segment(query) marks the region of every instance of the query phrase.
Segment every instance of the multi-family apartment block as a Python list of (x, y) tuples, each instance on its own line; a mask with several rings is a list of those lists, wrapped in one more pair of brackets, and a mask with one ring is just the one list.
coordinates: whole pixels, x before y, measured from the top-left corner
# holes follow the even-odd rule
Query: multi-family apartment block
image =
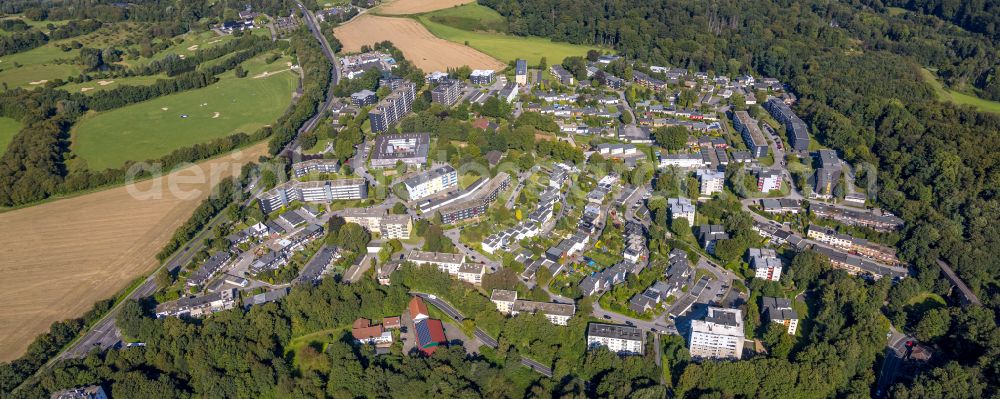
[(722, 172), (706, 169), (700, 169), (695, 171), (700, 183), (700, 195), (704, 197), (710, 197), (714, 194), (723, 191), (725, 180), (725, 174)]
[(762, 306), (765, 319), (775, 323), (784, 325), (788, 334), (792, 335), (796, 334), (799, 318), (796, 311), (792, 308), (790, 299), (784, 298), (762, 297)]
[(742, 314), (739, 309), (728, 309), (713, 307), (708, 307), (708, 314), (704, 320), (692, 320), (691, 325), (689, 350), (692, 357), (707, 359), (740, 359), (742, 355), (744, 342), (744, 331)]
[(441, 207), (437, 210), (441, 215), (443, 223), (449, 224), (483, 215), (489, 207), (499, 196), (502, 191), (509, 187), (510, 181), (510, 176), (504, 172), (499, 172), (497, 175), (489, 179), (486, 183), (481, 185), (472, 193), (462, 200)]
[(379, 135), (375, 140), (370, 159), (370, 163), (373, 168), (391, 168), (396, 166), (397, 162), (402, 162), (407, 165), (419, 167), (426, 163), (430, 144), (430, 138), (429, 133), (407, 133), (403, 134)]
[(670, 215), (671, 219), (686, 219), (691, 227), (694, 225), (696, 210), (695, 206), (689, 198), (668, 198), (668, 204), (670, 211)]
[(766, 193), (772, 191), (781, 189), (782, 179), (782, 173), (780, 170), (759, 168), (761, 169), (755, 169), (753, 172), (757, 179), (757, 186), (759, 192)]
[(432, 98), (432, 102), (443, 104), (447, 106), (450, 106), (456, 103), (460, 96), (462, 82), (458, 80), (444, 80), (435, 87), (431, 92)]
[(456, 170), (450, 165), (444, 165), (432, 169), (426, 172), (418, 174), (403, 181), (404, 186), (407, 190), (410, 200), (419, 200), (437, 193), (458, 187), (458, 175)]
[(529, 301), (521, 299), (516, 299), (513, 304), (510, 311), (510, 315), (516, 315), (520, 313), (543, 314), (552, 324), (564, 326), (568, 325), (568, 321), (575, 313), (576, 308), (574, 304), (567, 304), (548, 302)]
[(337, 160), (333, 159), (314, 159), (291, 164), (291, 169), (295, 178), (300, 178), (312, 173), (335, 173), (339, 171), (339, 164)]
[(734, 111), (733, 124), (735, 129), (740, 132), (751, 153), (756, 158), (766, 157), (768, 153), (768, 147), (767, 142), (757, 123), (757, 121), (750, 117), (747, 111)]
[(258, 198), (262, 211), (266, 214), (288, 205), (293, 201), (329, 203), (335, 200), (367, 199), (367, 184), (365, 179), (358, 179), (347, 179), (303, 182), (295, 180), (288, 181), (262, 194)]
[(644, 351), (643, 336), (642, 332), (637, 328), (629, 326), (598, 323), (589, 323), (587, 333), (587, 342), (588, 348), (606, 347), (611, 351), (621, 355), (642, 355)]
[(369, 113), (369, 117), (372, 131), (377, 133), (387, 131), (389, 127), (412, 111), (413, 102), (415, 99), (415, 85), (410, 82), (404, 82), (378, 103), (374, 107)]
[(216, 312), (231, 309), (236, 306), (239, 299), (235, 289), (229, 289), (194, 297), (188, 297), (169, 302), (162, 303), (156, 306), (155, 312), (156, 318), (167, 317), (201, 317), (209, 315)]
[(754, 277), (760, 279), (771, 281), (779, 281), (782, 271), (782, 264), (777, 255), (775, 250), (766, 248), (748, 248), (747, 259), (750, 266), (754, 271)]
[(785, 125), (790, 147), (795, 150), (802, 151), (808, 150), (809, 140), (808, 126), (791, 110), (788, 104), (776, 97), (771, 97), (765, 102), (764, 106), (775, 119)]
[(403, 215), (390, 214), (385, 210), (374, 210), (363, 208), (349, 208), (343, 210), (341, 215), (347, 223), (355, 223), (360, 225), (365, 228), (370, 232), (378, 235), (385, 239), (409, 239), (411, 235), (413, 226), (411, 216), (405, 214)]

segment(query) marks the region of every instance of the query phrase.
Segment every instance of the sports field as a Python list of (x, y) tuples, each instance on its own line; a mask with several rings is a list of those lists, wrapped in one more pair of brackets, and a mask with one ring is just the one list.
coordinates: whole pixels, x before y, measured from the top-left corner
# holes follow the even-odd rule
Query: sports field
[(82, 83), (73, 83), (65, 85), (59, 87), (59, 89), (72, 93), (79, 92), (87, 94), (91, 94), (100, 91), (112, 89), (122, 86), (142, 86), (151, 85), (160, 79), (171, 79), (164, 74), (149, 76), (135, 76), (126, 78), (106, 79), (100, 79)]
[[(198, 164), (166, 177), (138, 183), (131, 189), (127, 186), (115, 188), (0, 214), (0, 236), (4, 237), (0, 258), (0, 333), (0, 361), (9, 361), (22, 355), (30, 342), (39, 334), (46, 331), (52, 322), (80, 316), (98, 300), (110, 297), (138, 277), (150, 272), (158, 265), (155, 255), (206, 196), (217, 179), (192, 182), (190, 177), (198, 175), (224, 177), (238, 174), (242, 165), (266, 154), (266, 142), (241, 151)], [(138, 199), (132, 192), (149, 192), (154, 187), (164, 187), (162, 198)], [(172, 180), (178, 184), (167, 185)]]
[(31, 50), (0, 57), (0, 83), (5, 83), (9, 88), (20, 87), (33, 87), (58, 78), (66, 78), (80, 73), (80, 69), (72, 63), (57, 62), (57, 60), (64, 60), (75, 59), (78, 55), (78, 49), (65, 52), (51, 43)]
[(285, 64), (273, 63), (276, 73), (265, 76), (253, 75), (240, 79), (225, 79), (209, 87), (175, 94), (101, 113), (89, 114), (74, 127), (72, 149), (92, 171), (121, 166), (128, 160), (139, 161), (158, 158), (178, 149), (239, 132), (251, 133), (275, 120), (284, 113), (291, 101), (291, 96), (297, 86), (298, 74), (287, 69)]
[(436, 37), (415, 19), (374, 16), (365, 13), (346, 24), (335, 28), (334, 34), (343, 43), (344, 51), (351, 52), (360, 51), (361, 46), (373, 44), (380, 41), (389, 40), (404, 53), (405, 57), (424, 71), (441, 71), (466, 65), (474, 69), (504, 69), (505, 63), (472, 48)]
[(996, 113), (1000, 114), (1000, 102), (992, 101), (980, 98), (973, 95), (966, 94), (944, 88), (942, 84), (930, 70), (925, 69), (921, 69), (921, 76), (925, 82), (929, 83), (934, 89), (938, 96), (939, 100), (946, 101), (961, 105), (971, 105), (984, 112)]
[(423, 13), (441, 9), (448, 8), (458, 5), (474, 2), (476, 0), (394, 0), (385, 3), (374, 10), (377, 14), (396, 15), (403, 15)]
[[(549, 64), (560, 63), (567, 56), (584, 56), (593, 47), (566, 43), (554, 42), (548, 38), (515, 36), (502, 33), (466, 30), (474, 26), (498, 26), (497, 19), (502, 17), (491, 9), (477, 4), (472, 4), (422, 15), (415, 17), (435, 36), (456, 43), (465, 44), (507, 63), (518, 58), (527, 60), (529, 64), (538, 65), (542, 57), (546, 57)], [(434, 21), (450, 21), (451, 26)]]
[(0, 157), (6, 151), (7, 147), (14, 136), (21, 128), (21, 124), (17, 120), (10, 118), (0, 117)]

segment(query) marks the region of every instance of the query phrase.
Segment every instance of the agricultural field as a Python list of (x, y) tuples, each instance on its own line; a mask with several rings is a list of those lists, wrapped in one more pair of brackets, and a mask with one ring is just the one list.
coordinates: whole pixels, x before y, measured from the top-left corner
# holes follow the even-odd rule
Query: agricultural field
[(384, 17), (365, 14), (348, 23), (335, 28), (334, 34), (342, 43), (346, 52), (360, 51), (361, 46), (381, 41), (388, 40), (403, 52), (406, 58), (425, 71), (441, 71), (466, 65), (474, 69), (490, 69), (499, 70), (504, 68), (505, 63), (472, 48), (436, 37), (419, 22), (413, 19)]
[(72, 151), (93, 171), (120, 166), (129, 160), (144, 160), (158, 158), (178, 149), (239, 132), (251, 133), (279, 118), (291, 103), (291, 97), (297, 86), (298, 73), (288, 69), (287, 63), (277, 61), (270, 65), (274, 73), (253, 71), (245, 78), (227, 78), (208, 87), (179, 93), (105, 112), (89, 114), (74, 127)]
[[(267, 145), (262, 143), (220, 158), (206, 161), (164, 177), (8, 212), (0, 214), (0, 236), (5, 237), (3, 254), (0, 261), (0, 316), (0, 361), (9, 361), (21, 356), (34, 337), (47, 330), (52, 322), (82, 315), (97, 301), (108, 298), (137, 278), (152, 271), (158, 264), (154, 256), (207, 195), (217, 179), (191, 183), (192, 175), (224, 177), (238, 175), (243, 164), (254, 161), (267, 152)], [(132, 193), (149, 193), (156, 187), (163, 188), (161, 197), (139, 198)], [(174, 179), (183, 173), (184, 179)]]
[(927, 69), (921, 69), (921, 76), (925, 82), (929, 83), (934, 89), (937, 94), (939, 100), (954, 103), (960, 105), (970, 105), (984, 112), (996, 113), (1000, 114), (1000, 102), (992, 101), (980, 98), (976, 96), (963, 93), (945, 88), (942, 83), (938, 81), (934, 73)]
[[(520, 58), (533, 65), (539, 64), (542, 57), (546, 57), (549, 64), (560, 63), (567, 56), (584, 56), (592, 47), (567, 43), (554, 42), (550, 39), (538, 37), (522, 37), (493, 32), (465, 30), (476, 25), (476, 21), (482, 21), (479, 26), (503, 26), (496, 21), (500, 16), (490, 9), (477, 5), (468, 5), (451, 9), (422, 15), (415, 17), (435, 36), (456, 43), (465, 44), (505, 62), (509, 62)], [(437, 22), (436, 21), (448, 21), (452, 26)]]
[(17, 120), (10, 118), (0, 117), (0, 157), (6, 150), (8, 145), (16, 133), (21, 129), (21, 125)]
[(474, 0), (394, 0), (383, 4), (375, 9), (378, 14), (393, 15), (405, 15), (423, 13), (452, 7), (476, 1)]

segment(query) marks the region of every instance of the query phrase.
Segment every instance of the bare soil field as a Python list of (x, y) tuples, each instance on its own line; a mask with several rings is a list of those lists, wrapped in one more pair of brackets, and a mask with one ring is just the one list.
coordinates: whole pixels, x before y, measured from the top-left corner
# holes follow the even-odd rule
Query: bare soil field
[[(21, 356), (37, 335), (46, 331), (52, 322), (80, 316), (97, 301), (112, 296), (138, 277), (150, 272), (159, 264), (154, 256), (208, 194), (213, 184), (223, 177), (238, 175), (241, 166), (266, 153), (267, 145), (263, 143), (225, 156), (193, 165), (163, 177), (62, 200), (0, 214), (0, 323), (0, 361), (9, 361)], [(155, 187), (163, 187), (162, 195), (155, 195)]]
[(476, 0), (397, 0), (386, 3), (374, 11), (381, 14), (394, 15), (403, 15), (423, 13), (474, 2)]
[(334, 34), (342, 42), (344, 51), (351, 52), (360, 51), (361, 46), (368, 45), (381, 41), (389, 40), (402, 51), (406, 58), (426, 72), (441, 71), (466, 65), (474, 69), (503, 69), (504, 63), (473, 48), (435, 37), (421, 24), (413, 19), (405, 18), (380, 17), (365, 14), (344, 25), (335, 28)]

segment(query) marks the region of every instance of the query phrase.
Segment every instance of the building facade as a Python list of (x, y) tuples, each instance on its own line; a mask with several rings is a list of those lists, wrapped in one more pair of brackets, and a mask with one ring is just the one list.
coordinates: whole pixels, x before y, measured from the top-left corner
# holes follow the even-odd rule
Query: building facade
[(642, 355), (644, 351), (643, 338), (642, 332), (637, 328), (629, 326), (598, 323), (589, 323), (587, 333), (587, 342), (588, 348), (592, 349), (600, 347), (605, 347), (614, 352), (621, 355)]
[(450, 165), (444, 165), (430, 170), (407, 179), (403, 183), (407, 191), (410, 200), (419, 200), (440, 192), (446, 191), (458, 187), (458, 175), (456, 170)]
[(389, 127), (412, 111), (412, 106), (415, 99), (415, 85), (410, 82), (403, 82), (390, 94), (380, 101), (369, 113), (369, 117), (372, 131), (378, 133), (387, 131)]
[(729, 309), (713, 307), (708, 307), (708, 314), (704, 320), (691, 320), (691, 327), (689, 351), (693, 358), (712, 359), (741, 359), (745, 340), (742, 314), (739, 309)]

